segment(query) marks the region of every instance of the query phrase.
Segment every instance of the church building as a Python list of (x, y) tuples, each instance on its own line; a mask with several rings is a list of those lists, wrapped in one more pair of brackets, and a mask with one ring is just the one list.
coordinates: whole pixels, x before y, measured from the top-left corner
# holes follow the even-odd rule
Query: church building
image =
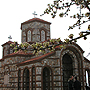
[[(0, 90), (68, 90), (68, 79), (69, 79), (71, 75), (76, 75), (78, 79), (81, 83), (81, 90), (85, 90), (87, 80), (90, 87), (90, 61), (83, 56), (84, 51), (82, 49), (78, 44), (73, 42), (72, 44), (66, 44), (66, 48), (64, 50), (63, 48), (61, 49), (57, 46), (53, 52), (48, 52), (44, 54), (38, 55), (34, 55), (32, 50), (29, 50), (26, 54), (24, 51), (20, 50), (15, 53), (11, 47), (10, 46), (13, 42), (14, 41), (9, 41), (2, 44), (3, 52), (2, 51), (3, 55), (1, 60), (0, 58)], [(21, 24), (21, 39), (22, 43), (27, 42), (31, 44), (38, 42), (44, 42), (50, 39), (51, 39), (50, 34), (50, 27), (51, 23), (47, 21), (37, 18), (33, 18), (29, 20), (22, 23)], [(88, 74), (88, 79), (86, 79), (86, 71)]]

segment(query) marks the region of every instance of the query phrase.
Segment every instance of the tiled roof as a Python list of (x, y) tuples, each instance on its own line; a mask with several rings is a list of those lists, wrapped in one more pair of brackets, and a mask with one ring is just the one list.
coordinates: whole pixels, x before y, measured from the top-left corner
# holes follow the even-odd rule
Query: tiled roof
[(34, 58), (31, 59), (20, 63), (16, 65), (19, 66), (20, 66), (31, 63), (32, 62), (39, 61), (45, 58), (54, 54), (55, 54), (55, 52), (52, 52), (45, 54), (41, 56)]
[(35, 21), (39, 21), (45, 23), (52, 24), (50, 22), (37, 18), (32, 18), (34, 19), (30, 19), (22, 23), (23, 24), (24, 24)]
[(8, 57), (19, 56), (32, 56), (34, 54), (30, 53), (25, 53), (24, 51), (20, 50), (15, 53), (12, 53), (5, 56), (1, 59), (0, 60), (1, 61)]
[(51, 24), (50, 22), (37, 18), (32, 18), (34, 19), (30, 19), (22, 23), (21, 24), (21, 28), (22, 30), (22, 25), (25, 24), (36, 21), (44, 23)]
[(6, 56), (8, 56), (19, 55), (25, 55), (23, 56), (28, 55), (34, 55), (31, 53), (25, 53), (24, 51), (20, 50), (15, 53), (13, 53)]
[(10, 44), (15, 42), (9, 41), (1, 45), (3, 46), (7, 44)]

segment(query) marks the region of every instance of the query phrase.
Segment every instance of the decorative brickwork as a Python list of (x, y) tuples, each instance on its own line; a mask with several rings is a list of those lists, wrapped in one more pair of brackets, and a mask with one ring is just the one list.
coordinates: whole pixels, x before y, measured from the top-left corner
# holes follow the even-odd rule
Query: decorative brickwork
[[(38, 21), (38, 18), (34, 18), (33, 20), (34, 22), (33, 23), (31, 19), (31, 21), (27, 21), (27, 23), (25, 23), (25, 22), (21, 24), (22, 34), (22, 42), (29, 42), (27, 41), (32, 42), (37, 42), (44, 41), (50, 39), (50, 23), (46, 22), (47, 21), (42, 21), (40, 18)], [(26, 37), (28, 36), (28, 31), (30, 31), (29, 35), (30, 34), (31, 34), (30, 37)], [(42, 31), (43, 29), (43, 33)], [(34, 21), (34, 20), (35, 20), (36, 21)], [(42, 37), (42, 35), (43, 35), (43, 36)]]
[[(10, 49), (10, 43), (14, 43), (10, 41), (2, 45), (3, 47), (3, 57), (0, 61), (0, 90), (26, 90), (24, 89), (30, 90), (34, 89), (35, 90), (46, 90), (47, 87), (50, 90), (65, 90), (68, 88), (67, 83), (68, 85), (68, 80), (70, 75), (77, 75), (79, 81), (81, 82), (82, 90), (85, 90), (86, 80), (86, 70), (89, 74), (89, 85), (90, 83), (90, 61), (86, 59), (83, 55), (84, 52), (83, 51), (80, 47), (80, 46), (75, 43), (70, 44), (66, 44), (66, 49), (60, 49), (58, 45), (56, 48), (56, 51), (54, 52), (49, 52), (43, 55), (40, 55), (36, 56), (32, 54), (32, 51), (30, 51), (26, 53), (21, 50), (15, 53), (12, 52), (12, 49)], [(48, 22), (37, 18), (33, 18), (33, 19), (27, 21), (21, 24), (22, 34), (22, 42), (32, 42), (32, 43), (37, 41), (39, 42), (50, 39), (50, 24), (52, 24)]]

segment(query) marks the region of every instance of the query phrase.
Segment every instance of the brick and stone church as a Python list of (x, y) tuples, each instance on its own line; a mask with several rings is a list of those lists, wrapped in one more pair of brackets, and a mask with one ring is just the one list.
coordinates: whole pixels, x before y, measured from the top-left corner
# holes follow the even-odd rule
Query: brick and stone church
[[(53, 52), (47, 52), (46, 54), (38, 55), (39, 56), (33, 55), (33, 51), (28, 51), (26, 54), (24, 51), (20, 50), (15, 53), (13, 51), (11, 47), (9, 45), (14, 42), (10, 41), (9, 41), (3, 44), (2, 43), (3, 53), (2, 59), (0, 59), (0, 90), (68, 90), (68, 80), (71, 75), (77, 75), (79, 81), (81, 82), (82, 90), (85, 90), (86, 80), (86, 71), (88, 74), (88, 83), (90, 86), (90, 61), (83, 56), (84, 51), (82, 49), (78, 44), (74, 43), (70, 44), (66, 44), (66, 49), (61, 49), (57, 46), (56, 50)], [(51, 23), (47, 21), (38, 18), (35, 18), (31, 19), (22, 23), (21, 24), (21, 39), (22, 43), (24, 42), (28, 42), (31, 44), (37, 42), (44, 42), (50, 39), (50, 27)]]

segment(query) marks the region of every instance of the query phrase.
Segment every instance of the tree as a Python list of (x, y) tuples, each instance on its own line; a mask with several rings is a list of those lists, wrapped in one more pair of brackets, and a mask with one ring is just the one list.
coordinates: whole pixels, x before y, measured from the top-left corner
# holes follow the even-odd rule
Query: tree
[[(45, 13), (41, 15), (41, 16), (45, 14), (51, 14), (52, 18), (55, 18), (58, 10), (59, 10), (60, 13), (59, 14), (60, 17), (68, 16), (68, 12), (70, 11), (71, 6), (75, 5), (77, 6), (75, 7), (80, 6), (80, 13), (76, 13), (75, 15), (70, 16), (70, 18), (77, 18), (78, 19), (76, 23), (73, 25), (68, 27), (70, 28), (67, 30), (72, 29), (77, 26), (79, 26), (79, 30), (80, 28), (80, 26), (85, 23), (90, 21), (90, 0), (68, 0), (68, 2), (65, 0), (54, 0), (53, 3), (54, 4), (48, 4), (48, 8), (45, 8), (47, 9), (43, 12)], [(86, 12), (82, 14), (81, 13), (81, 9), (84, 9), (87, 8), (88, 12)], [(87, 19), (88, 20), (83, 20), (82, 22), (83, 17), (84, 18), (86, 19), (85, 17), (87, 17)], [(88, 30), (90, 30), (90, 25), (88, 25)]]
[[(59, 16), (61, 17), (68, 16), (68, 12), (70, 11), (70, 7), (73, 5), (80, 6), (80, 13), (76, 13), (75, 15), (70, 16), (70, 18), (76, 18), (78, 19), (76, 23), (73, 25), (68, 27), (70, 28), (68, 30), (72, 29), (77, 26), (79, 26), (79, 30), (80, 28), (80, 26), (85, 23), (90, 21), (90, 0), (69, 0), (67, 3), (66, 0), (54, 0), (53, 3), (54, 4), (48, 4), (48, 8), (43, 12), (45, 13), (41, 15), (41, 16), (45, 14), (51, 14), (52, 18), (55, 18), (58, 10), (60, 11), (60, 12)], [(79, 39), (83, 37), (84, 37), (84, 40), (88, 39), (87, 38), (86, 36), (90, 34), (90, 32), (87, 32), (90, 31), (90, 25), (88, 25), (88, 30), (89, 31), (84, 32), (80, 32), (78, 37), (74, 38), (72, 37), (75, 35), (71, 34), (67, 37), (70, 37), (63, 40), (65, 41), (63, 43), (60, 38), (56, 39), (47, 40), (46, 42), (40, 43), (36, 42), (35, 44), (31, 44), (31, 45), (28, 43), (27, 42), (23, 43), (22, 43), (19, 45), (15, 42), (10, 45), (14, 48), (15, 53), (16, 52), (20, 49), (25, 51), (29, 50), (27, 49), (29, 45), (31, 47), (33, 48), (29, 49), (32, 50), (31, 49), (35, 51), (32, 53), (36, 54), (41, 53), (41, 52), (46, 53), (47, 49), (49, 51), (54, 51), (56, 48), (56, 46), (59, 46), (61, 50), (61, 48), (66, 48), (66, 44), (68, 43), (72, 44), (72, 43), (77, 41), (77, 39)], [(81, 14), (81, 9), (85, 9), (83, 8), (87, 8), (88, 12)], [(86, 19), (82, 21), (82, 20), (85, 16), (86, 18)], [(66, 12), (61, 12), (64, 10)]]

